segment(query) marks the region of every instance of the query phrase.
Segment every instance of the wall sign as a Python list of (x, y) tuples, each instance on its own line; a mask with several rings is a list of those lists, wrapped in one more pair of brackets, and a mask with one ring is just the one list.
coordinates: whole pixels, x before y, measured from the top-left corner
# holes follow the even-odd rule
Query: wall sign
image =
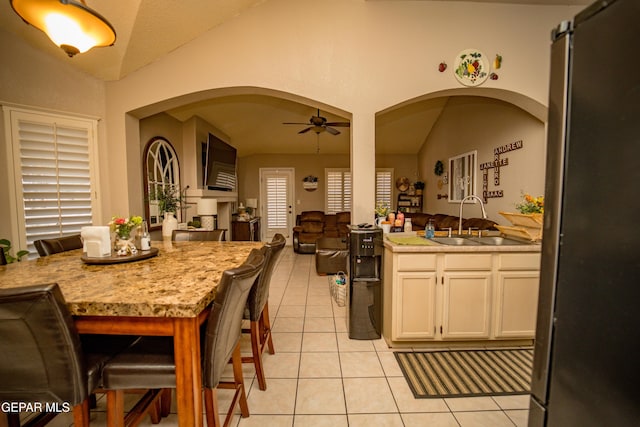
[(493, 162), (488, 162), (480, 164), (480, 169), (483, 173), (483, 197), (485, 204), (489, 198), (496, 198), (503, 197), (503, 190), (488, 191), (488, 181), (489, 169), (493, 169), (493, 176), (494, 186), (500, 186), (500, 168), (509, 165), (508, 158), (501, 158), (501, 155), (515, 150), (523, 148), (523, 143), (522, 139), (517, 141), (494, 148), (494, 158)]

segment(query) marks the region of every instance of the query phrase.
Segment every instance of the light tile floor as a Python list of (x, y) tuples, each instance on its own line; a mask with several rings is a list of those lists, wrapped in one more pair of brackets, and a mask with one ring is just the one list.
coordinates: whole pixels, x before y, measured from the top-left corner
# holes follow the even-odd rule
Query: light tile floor
[[(525, 427), (527, 423), (529, 397), (525, 395), (517, 396), (433, 399), (415, 399), (406, 383), (391, 350), (383, 340), (365, 341), (348, 339), (346, 322), (346, 308), (338, 306), (330, 297), (327, 277), (315, 274), (314, 256), (294, 254), (290, 248), (285, 248), (272, 277), (269, 301), (276, 355), (265, 353), (264, 360), (267, 383), (267, 391), (259, 391), (252, 364), (244, 364), (244, 369), (250, 413), (250, 418), (243, 419), (237, 414), (232, 421), (232, 426), (301, 427), (329, 426), (334, 427), (422, 426), (441, 427)], [(92, 411), (92, 426), (105, 426), (104, 398), (99, 398), (97, 410)], [(72, 419), (64, 413), (51, 423), (52, 427), (72, 425)], [(176, 417), (173, 413), (158, 426), (177, 426)], [(225, 389), (219, 392), (222, 407), (227, 407), (228, 395)], [(243, 351), (250, 352), (250, 341), (243, 339)], [(146, 427), (153, 425), (147, 419), (142, 425)]]

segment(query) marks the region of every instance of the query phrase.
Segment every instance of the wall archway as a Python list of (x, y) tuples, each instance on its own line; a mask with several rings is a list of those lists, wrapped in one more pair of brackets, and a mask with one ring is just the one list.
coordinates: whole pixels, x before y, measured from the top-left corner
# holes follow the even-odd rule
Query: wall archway
[[(434, 174), (434, 165), (438, 160), (448, 165), (448, 159), (472, 150), (478, 150), (478, 166), (476, 172), (478, 184), (474, 192), (479, 196), (505, 194), (499, 198), (487, 199), (491, 219), (501, 222), (500, 210), (512, 211), (522, 192), (542, 194), (544, 185), (544, 166), (546, 158), (546, 131), (547, 107), (524, 95), (510, 91), (487, 88), (454, 88), (421, 95), (389, 107), (376, 113), (376, 167), (386, 167), (385, 160), (394, 156), (410, 166), (397, 172), (413, 181), (426, 181), (426, 189), (424, 197), (425, 212), (457, 214), (458, 206), (448, 198), (446, 180), (443, 184), (440, 178)], [(500, 168), (494, 182), (494, 171), (479, 170), (480, 164), (494, 161), (494, 148), (516, 141), (524, 141), (523, 149), (505, 155), (513, 166)]]

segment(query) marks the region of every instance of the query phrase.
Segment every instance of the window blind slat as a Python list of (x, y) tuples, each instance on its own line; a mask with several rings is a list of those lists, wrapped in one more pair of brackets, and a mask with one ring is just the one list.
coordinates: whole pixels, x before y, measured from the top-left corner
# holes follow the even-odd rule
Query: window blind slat
[(288, 212), (287, 201), (287, 177), (270, 176), (266, 178), (267, 202), (267, 227), (270, 229), (281, 229), (287, 227)]
[(13, 141), (18, 156), (15, 170), (20, 173), (17, 191), (22, 197), (25, 233), (27, 240), (27, 248), (32, 254), (36, 253), (32, 241), (43, 238), (49, 238), (78, 233), (83, 226), (92, 224), (92, 191), (90, 149), (95, 121), (75, 118), (28, 112), (22, 110), (11, 113), (15, 137)]

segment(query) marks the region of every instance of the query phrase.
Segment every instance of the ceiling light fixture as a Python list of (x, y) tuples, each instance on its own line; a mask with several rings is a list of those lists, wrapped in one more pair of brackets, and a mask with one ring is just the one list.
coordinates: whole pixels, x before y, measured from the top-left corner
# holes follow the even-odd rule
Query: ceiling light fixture
[(27, 23), (44, 32), (54, 43), (65, 51), (70, 58), (79, 53), (83, 53), (94, 47), (112, 46), (116, 39), (115, 30), (107, 20), (98, 13), (87, 7), (84, 0), (10, 0), (13, 10)]

